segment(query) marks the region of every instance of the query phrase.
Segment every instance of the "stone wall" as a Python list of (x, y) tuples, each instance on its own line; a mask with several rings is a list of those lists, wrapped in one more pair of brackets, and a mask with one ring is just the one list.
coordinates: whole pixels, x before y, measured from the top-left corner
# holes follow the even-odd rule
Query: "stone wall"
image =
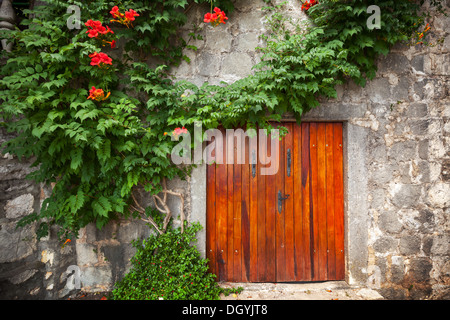
[[(442, 43), (434, 47), (417, 47), (398, 46), (387, 56), (379, 59), (377, 77), (364, 88), (349, 83), (338, 88), (338, 100), (324, 101), (321, 106), (306, 115), (304, 119), (314, 121), (344, 121), (345, 169), (345, 204), (346, 280), (350, 285), (372, 287), (389, 299), (420, 299), (428, 296), (449, 298), (448, 291), (450, 279), (449, 245), (450, 182), (450, 36), (448, 28), (450, 19), (440, 15), (433, 15), (429, 22), (432, 27), (432, 43), (442, 38)], [(115, 282), (121, 278), (130, 266), (129, 260), (134, 252), (130, 241), (148, 236), (150, 229), (143, 223), (136, 221), (118, 221), (107, 225), (100, 232), (92, 224), (83, 229), (78, 239), (62, 247), (53, 234), (39, 243), (33, 240), (33, 227), (15, 230), (15, 223), (20, 217), (34, 209), (39, 211), (39, 204), (48, 194), (49, 190), (25, 180), (25, 175), (30, 171), (29, 162), (21, 162), (9, 155), (2, 155), (0, 162), (0, 298), (38, 298), (56, 299), (65, 297), (72, 291), (66, 286), (68, 266), (74, 265), (80, 268), (82, 289), (90, 291), (109, 290)], [(221, 81), (232, 82), (249, 74), (259, 57), (254, 48), (262, 44), (258, 37), (264, 32), (263, 0), (249, 1), (236, 0), (236, 11), (229, 15), (228, 24), (215, 28), (204, 24), (200, 25), (203, 39), (189, 42), (198, 47), (198, 51), (185, 51), (191, 59), (190, 64), (184, 62), (173, 72), (179, 80), (185, 79), (200, 85), (206, 81), (217, 84)], [(184, 193), (186, 215), (189, 221), (199, 221), (205, 226), (206, 206), (206, 166), (199, 166), (187, 181), (171, 181), (168, 186)], [(194, 6), (189, 13), (189, 21), (180, 33), (186, 40), (192, 23), (201, 24), (203, 14), (210, 8)], [(297, 0), (289, 0), (285, 13), (297, 19), (306, 19)], [(33, 265), (13, 276), (1, 279), (1, 275), (15, 270), (28, 263)], [(199, 248), (204, 256), (205, 230), (199, 234)], [(170, 205), (176, 217), (179, 213), (179, 202), (175, 198)], [(4, 141), (10, 138), (5, 132), (0, 132), (0, 140)], [(140, 193), (139, 198), (151, 204), (144, 194)]]
[[(20, 161), (8, 154), (2, 154), (0, 160), (0, 299), (58, 299), (67, 295), (71, 291), (66, 288), (67, 275), (65, 272), (69, 265), (75, 265), (77, 260), (74, 248), (70, 246), (62, 247), (61, 243), (56, 239), (56, 230), (52, 229), (49, 236), (38, 243), (35, 237), (36, 224), (22, 228), (16, 229), (16, 224), (22, 217), (35, 211), (39, 211), (42, 202), (48, 194), (49, 190), (25, 179), (26, 175), (32, 171), (30, 167), (32, 161)], [(2, 130), (0, 134), (0, 144), (11, 137)]]
[(450, 18), (435, 14), (429, 21), (432, 28), (432, 43), (442, 42), (434, 47), (414, 46), (396, 46), (388, 56), (379, 59), (377, 77), (363, 89), (349, 83), (339, 88), (338, 100), (326, 101), (318, 108), (306, 115), (305, 120), (337, 120), (346, 122), (347, 157), (346, 162), (347, 205), (346, 209), (347, 255), (348, 281), (367, 285), (376, 289), (384, 296), (391, 299), (421, 299), (428, 296), (449, 298), (450, 271), (449, 248), (450, 179), (449, 175), (450, 149), (450, 29)]

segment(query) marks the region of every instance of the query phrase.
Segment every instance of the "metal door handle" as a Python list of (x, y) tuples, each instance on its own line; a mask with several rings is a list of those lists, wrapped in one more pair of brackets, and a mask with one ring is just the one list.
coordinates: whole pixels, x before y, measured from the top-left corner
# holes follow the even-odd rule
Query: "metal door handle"
[(287, 176), (290, 177), (291, 173), (291, 149), (288, 149), (287, 152)]
[(284, 197), (282, 197), (282, 194), (280, 189), (278, 192), (278, 212), (281, 213), (282, 209), (282, 201), (288, 199), (290, 195), (288, 194)]

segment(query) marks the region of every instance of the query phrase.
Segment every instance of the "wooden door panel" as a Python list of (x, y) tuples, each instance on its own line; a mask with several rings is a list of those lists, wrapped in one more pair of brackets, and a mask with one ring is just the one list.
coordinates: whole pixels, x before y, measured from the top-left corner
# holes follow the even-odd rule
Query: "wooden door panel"
[[(344, 234), (343, 152), (342, 123), (285, 123), (288, 133), (279, 143), (279, 148), (272, 149), (271, 136), (259, 135), (257, 144), (249, 144), (249, 137), (244, 140), (245, 154), (238, 155), (235, 141), (224, 139), (224, 143), (217, 143), (212, 155), (222, 153), (225, 159), (234, 159), (233, 163), (207, 165), (207, 214), (206, 237), (210, 271), (218, 275), (218, 281), (251, 282), (276, 282), (342, 280), (345, 275)], [(263, 175), (260, 169), (270, 167), (272, 163), (266, 163), (271, 154), (279, 164), (277, 173), (272, 175)], [(239, 155), (245, 158), (244, 165), (238, 162)], [(253, 158), (257, 158), (256, 165), (251, 163)], [(281, 198), (279, 207), (279, 193)]]

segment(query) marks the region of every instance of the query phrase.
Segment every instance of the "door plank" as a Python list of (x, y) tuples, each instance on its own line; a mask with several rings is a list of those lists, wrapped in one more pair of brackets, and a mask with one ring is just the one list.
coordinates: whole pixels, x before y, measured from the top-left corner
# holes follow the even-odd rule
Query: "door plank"
[[(249, 180), (249, 228), (250, 238), (249, 249), (244, 251), (244, 255), (249, 258), (249, 267), (246, 266), (247, 276), (248, 281), (254, 282), (257, 281), (258, 237), (258, 176), (255, 171), (255, 177), (252, 176), (252, 169), (250, 159), (253, 158), (253, 151), (256, 162), (256, 172), (258, 169), (258, 163), (257, 159), (258, 155), (257, 137), (249, 137), (248, 144), (246, 141), (246, 150), (248, 150), (245, 155), (246, 159), (244, 170), (245, 174), (243, 176)], [(251, 138), (254, 143), (249, 143)]]
[(286, 258), (285, 256), (286, 272), (285, 281), (295, 281), (295, 270), (294, 247), (294, 172), (293, 168), (297, 155), (294, 151), (293, 147), (294, 145), (294, 133), (293, 131), (296, 126), (291, 123), (286, 124), (288, 132), (284, 139), (285, 143), (285, 154), (289, 149), (291, 155), (290, 174), (288, 177), (287, 164), (287, 157), (285, 157), (284, 175), (285, 181), (285, 194), (290, 194), (289, 198), (285, 200), (285, 212), (284, 210), (285, 218), (285, 242)]
[(318, 173), (319, 169), (318, 165), (317, 144), (317, 123), (310, 123), (310, 148), (311, 170), (311, 213), (310, 215), (311, 219), (310, 223), (311, 223), (312, 236), (313, 242), (311, 247), (313, 252), (312, 251), (313, 266), (314, 264), (313, 272), (313, 276), (312, 280), (316, 281), (320, 278), (319, 274), (319, 270), (318, 251), (319, 251), (318, 244), (319, 225), (318, 220)]
[(238, 159), (239, 155), (237, 146), (239, 145), (238, 140), (243, 137), (233, 137), (234, 141), (233, 155), (234, 161), (233, 170), (233, 249), (232, 253), (233, 257), (233, 281), (237, 282), (241, 282), (242, 272), (242, 247), (241, 236), (247, 236), (243, 234), (247, 231), (241, 229), (241, 209), (244, 201), (243, 196), (245, 196), (244, 192), (248, 192), (248, 180), (244, 185), (242, 178), (242, 159)]
[(249, 164), (249, 156), (248, 158), (249, 146), (248, 139), (242, 136), (243, 149), (240, 154), (243, 165), (242, 166), (242, 187), (241, 194), (242, 192), (240, 207), (241, 205), (241, 228), (242, 232), (241, 247), (241, 282), (250, 282), (250, 265), (251, 235), (250, 207), (251, 193), (250, 187)]
[(334, 170), (333, 147), (333, 123), (326, 123), (326, 147), (325, 145), (326, 152), (326, 190), (327, 197), (326, 201), (327, 205), (327, 250), (328, 272), (328, 280), (336, 280), (336, 262), (335, 245), (335, 241), (334, 210)]
[(312, 279), (313, 270), (312, 269), (311, 252), (310, 247), (311, 243), (310, 216), (311, 212), (310, 203), (311, 199), (310, 178), (311, 173), (310, 168), (310, 156), (309, 141), (310, 137), (309, 132), (310, 123), (303, 123), (302, 126), (302, 201), (302, 235), (303, 233), (302, 242), (302, 258), (304, 269), (304, 276), (303, 280), (308, 281)]
[(335, 201), (334, 207), (335, 213), (335, 230), (336, 264), (336, 280), (343, 280), (345, 276), (344, 242), (344, 201), (343, 178), (343, 132), (342, 123), (335, 123), (334, 128), (334, 179)]
[[(285, 173), (285, 162), (287, 154), (285, 148), (285, 138), (281, 141), (278, 140), (279, 144), (279, 149), (277, 152), (277, 156), (276, 161), (278, 161), (279, 165), (278, 171), (275, 176), (275, 183), (276, 209), (275, 218), (276, 228), (275, 232), (276, 240), (276, 281), (280, 282), (284, 282), (286, 277), (286, 261), (285, 238), (285, 222), (286, 200), (281, 201), (281, 212), (279, 211), (278, 204), (278, 193), (280, 190), (282, 198), (286, 197), (284, 185), (285, 181), (284, 177)], [(275, 137), (274, 137), (274, 139), (280, 139)]]
[[(227, 278), (227, 224), (228, 194), (227, 173), (228, 175), (227, 166), (225, 163), (216, 165), (216, 211), (217, 227), (216, 231), (217, 239), (217, 244), (216, 255), (217, 263), (218, 281), (225, 281)], [(217, 146), (216, 151), (222, 153), (218, 156), (225, 160), (226, 148), (225, 138), (223, 143), (217, 142)], [(222, 132), (224, 134), (223, 129)]]
[(233, 135), (226, 137), (226, 148), (227, 168), (228, 172), (227, 177), (228, 192), (227, 195), (228, 199), (227, 204), (227, 250), (226, 254), (227, 256), (227, 279), (233, 282), (234, 276), (234, 248), (233, 244), (234, 214), (234, 183), (233, 179), (235, 166), (231, 164), (233, 159), (234, 154), (233, 141)]
[(293, 178), (294, 182), (293, 203), (294, 235), (294, 266), (295, 280), (300, 281), (304, 279), (303, 271), (302, 248), (302, 244), (303, 232), (302, 227), (303, 223), (302, 218), (302, 183), (301, 179), (302, 175), (302, 168), (301, 164), (302, 158), (302, 149), (301, 145), (302, 137), (301, 125), (296, 125), (294, 129), (293, 149), (296, 156), (293, 160)]
[[(266, 199), (265, 197), (266, 205), (266, 222), (265, 226), (266, 228), (266, 251), (265, 249), (266, 259), (265, 261), (266, 265), (266, 277), (265, 281), (270, 282), (276, 282), (276, 243), (275, 232), (276, 228), (275, 224), (276, 206), (276, 175), (265, 175), (266, 183)], [(271, 134), (268, 134), (267, 145), (267, 155), (270, 155), (272, 158), (272, 151), (275, 155), (275, 149), (273, 152), (271, 149), (271, 139), (273, 138)], [(273, 163), (268, 163), (269, 168)]]
[[(207, 206), (206, 229), (206, 246), (209, 270), (212, 274), (217, 274), (216, 263), (216, 250), (215, 245), (217, 240), (216, 237), (216, 203), (215, 205), (216, 197), (216, 166), (209, 157), (215, 157), (215, 150), (213, 150), (206, 160), (207, 172)], [(215, 146), (215, 140), (210, 142), (210, 146)]]
[(258, 213), (257, 218), (258, 222), (257, 235), (258, 242), (257, 253), (257, 282), (264, 282), (266, 278), (266, 208), (266, 200), (265, 202), (266, 194), (266, 176), (261, 175), (261, 169), (265, 167), (267, 151), (267, 143), (268, 137), (261, 133), (258, 138), (257, 171), (256, 170), (258, 189), (258, 197), (257, 201)]
[(318, 187), (317, 213), (319, 227), (318, 240), (318, 251), (319, 271), (318, 280), (327, 280), (328, 276), (327, 271), (327, 224), (326, 187), (326, 123), (319, 123), (317, 133), (317, 156), (319, 172), (318, 173), (318, 182), (317, 189)]

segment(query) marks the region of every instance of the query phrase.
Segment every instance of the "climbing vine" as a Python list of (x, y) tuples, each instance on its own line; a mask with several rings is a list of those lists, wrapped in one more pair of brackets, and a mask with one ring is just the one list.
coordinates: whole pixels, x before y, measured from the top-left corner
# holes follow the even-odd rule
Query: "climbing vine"
[[(282, 5), (275, 6), (266, 1), (269, 31), (264, 37), (267, 46), (260, 48), (262, 57), (253, 74), (231, 84), (218, 86), (205, 83), (200, 87), (185, 81), (174, 82), (169, 69), (188, 59), (182, 51), (191, 47), (188, 40), (176, 36), (179, 28), (187, 22), (186, 15), (193, 6), (204, 6), (203, 23), (218, 27), (230, 21), (234, 7), (231, 0), (210, 1), (204, 0), (186, 0), (118, 1), (112, 6), (110, 1), (103, 0), (86, 2), (47, 0), (45, 5), (24, 12), (29, 18), (22, 21), (22, 30), (1, 32), (1, 37), (13, 42), (14, 47), (1, 71), (0, 90), (2, 126), (18, 135), (4, 145), (4, 151), (20, 157), (33, 157), (36, 170), (28, 176), (37, 182), (54, 185), (51, 196), (43, 202), (41, 210), (22, 219), (19, 226), (39, 220), (38, 237), (46, 235), (51, 224), (59, 225), (61, 237), (67, 238), (89, 223), (95, 222), (98, 228), (119, 217), (139, 217), (150, 223), (159, 233), (164, 233), (172, 216), (166, 202), (168, 196), (183, 196), (167, 188), (166, 179), (185, 178), (193, 167), (173, 165), (168, 155), (177, 143), (172, 137), (193, 129), (195, 122), (200, 121), (204, 130), (222, 125), (226, 127), (240, 126), (270, 128), (269, 121), (278, 121), (285, 112), (293, 112), (298, 122), (305, 112), (319, 105), (319, 97), (336, 98), (335, 86), (351, 80), (362, 86), (376, 75), (376, 56), (386, 55), (394, 44), (406, 41), (415, 44), (426, 37), (429, 26), (424, 27), (426, 15), (420, 12), (422, 1), (396, 0), (376, 0), (382, 14), (380, 30), (366, 27), (368, 0), (333, 0), (309, 1), (301, 7), (310, 19), (303, 25), (297, 22), (292, 29), (285, 26), (290, 22), (279, 9)], [(81, 14), (81, 29), (69, 29), (67, 25), (69, 4), (79, 5)], [(165, 217), (161, 220), (155, 210), (143, 207), (135, 193), (139, 187), (153, 196), (155, 207)], [(160, 61), (154, 69), (149, 62), (149, 57)], [(198, 40), (197, 27), (188, 36)]]

